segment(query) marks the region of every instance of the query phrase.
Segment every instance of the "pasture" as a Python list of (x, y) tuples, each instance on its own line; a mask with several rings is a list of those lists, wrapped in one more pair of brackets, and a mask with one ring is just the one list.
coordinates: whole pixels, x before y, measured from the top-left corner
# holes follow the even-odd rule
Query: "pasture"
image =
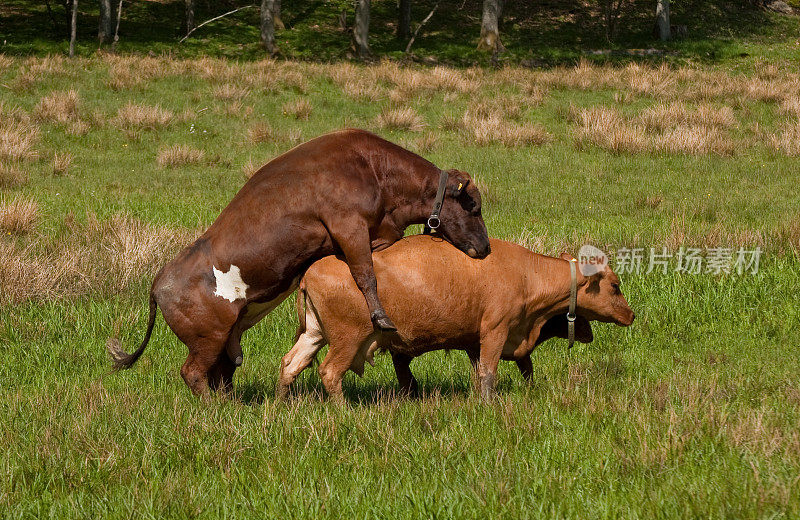
[[(776, 64), (756, 63), (738, 70), (689, 65), (580, 65), (546, 70), (407, 68), (388, 62), (372, 65), (119, 56), (102, 54), (80, 59), (0, 57), (0, 508), (4, 517), (393, 518), (621, 518), (790, 518), (800, 516), (800, 315), (798, 308), (800, 225), (800, 75)], [(566, 351), (566, 340), (550, 340), (534, 351), (534, 381), (527, 385), (511, 362), (501, 364), (497, 400), (486, 406), (472, 395), (469, 363), (464, 352), (432, 353), (411, 363), (425, 397), (411, 400), (395, 395), (396, 383), (389, 356), (378, 356), (363, 378), (347, 375), (344, 408), (326, 402), (315, 369), (304, 372), (288, 404), (273, 399), (281, 356), (291, 347), (296, 324), (292, 297), (243, 338), (245, 361), (235, 376), (233, 393), (204, 402), (191, 396), (178, 372), (187, 352), (159, 317), (151, 344), (138, 364), (127, 372), (110, 374), (104, 342), (116, 335), (130, 352), (145, 332), (149, 281), (160, 266), (202, 231), (260, 165), (300, 142), (344, 126), (368, 128), (419, 153), (441, 167), (468, 170), (480, 183), (489, 235), (519, 242), (539, 252), (555, 254), (591, 243), (614, 255), (627, 248), (668, 248), (669, 270), (635, 273), (617, 272), (637, 319), (629, 329), (595, 323), (595, 342)], [(762, 252), (758, 272), (675, 272), (680, 248), (757, 248)]]

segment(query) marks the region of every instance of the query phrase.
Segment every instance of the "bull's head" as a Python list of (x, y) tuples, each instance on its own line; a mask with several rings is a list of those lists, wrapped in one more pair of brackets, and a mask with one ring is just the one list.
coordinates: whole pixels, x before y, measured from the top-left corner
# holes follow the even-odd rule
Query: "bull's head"
[(486, 227), (481, 214), (481, 195), (475, 184), (467, 173), (456, 170), (448, 170), (448, 181), (439, 219), (440, 224), (437, 230), (447, 240), (460, 250), (473, 258), (485, 258), (490, 252), (490, 245)]
[[(620, 279), (606, 263), (599, 272), (586, 276), (578, 272), (578, 278), (577, 313), (590, 321), (610, 322), (622, 326), (629, 326), (634, 321), (635, 315), (622, 293), (620, 287)], [(561, 258), (568, 259), (569, 255), (564, 254)]]

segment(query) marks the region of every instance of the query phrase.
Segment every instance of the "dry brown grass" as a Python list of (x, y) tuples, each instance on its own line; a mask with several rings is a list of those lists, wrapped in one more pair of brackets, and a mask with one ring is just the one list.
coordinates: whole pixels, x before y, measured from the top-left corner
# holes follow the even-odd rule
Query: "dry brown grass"
[(31, 124), (8, 119), (4, 119), (0, 124), (0, 159), (7, 159), (15, 161), (33, 159), (38, 157), (38, 153), (34, 148), (39, 139), (39, 129)]
[(163, 168), (173, 168), (188, 165), (201, 163), (205, 157), (205, 153), (201, 150), (193, 148), (187, 145), (177, 144), (160, 149), (156, 160), (159, 166)]
[(731, 107), (725, 106), (719, 108), (705, 104), (701, 105), (694, 111), (684, 103), (674, 102), (668, 104), (663, 102), (647, 108), (638, 115), (636, 120), (650, 130), (661, 131), (679, 126), (692, 125), (721, 128), (732, 128), (737, 126), (738, 122)]
[(777, 150), (789, 156), (795, 157), (800, 155), (800, 118), (783, 126), (779, 134), (771, 137), (771, 145)]
[(265, 122), (257, 122), (250, 127), (247, 132), (247, 136), (249, 141), (254, 144), (272, 141), (275, 137), (275, 132), (271, 125)]
[(422, 117), (411, 107), (403, 107), (401, 108), (385, 108), (376, 119), (376, 123), (380, 128), (384, 128), (398, 130), (404, 130), (418, 132), (424, 129), (426, 125)]
[(79, 109), (80, 101), (78, 93), (74, 90), (62, 92), (52, 92), (41, 99), (34, 109), (34, 113), (38, 119), (52, 122), (62, 124), (78, 121), (80, 118)]
[(10, 235), (20, 235), (32, 232), (38, 222), (38, 204), (33, 200), (17, 196), (9, 201), (0, 203), (0, 230)]
[(14, 188), (26, 184), (28, 180), (27, 176), (16, 164), (0, 161), (0, 189), (5, 189)]
[(416, 150), (420, 153), (426, 153), (430, 151), (436, 147), (438, 143), (438, 138), (436, 134), (432, 132), (426, 132), (421, 136), (415, 139), (414, 143)]
[(299, 120), (307, 120), (311, 115), (313, 108), (311, 102), (304, 98), (299, 98), (283, 104), (282, 113), (293, 117)]
[(671, 153), (704, 154), (733, 155), (736, 146), (734, 141), (722, 134), (718, 129), (701, 126), (679, 126), (665, 132), (654, 140), (654, 146), (656, 150)]
[(243, 164), (242, 168), (242, 172), (245, 179), (248, 180), (254, 176), (258, 171), (262, 165), (254, 161), (252, 157), (249, 157), (247, 161)]
[[(716, 108), (704, 106), (695, 111), (680, 103), (664, 104), (663, 103), (645, 110), (633, 119), (626, 118), (619, 110), (602, 106), (585, 109), (570, 109), (570, 119), (578, 124), (576, 138), (579, 145), (592, 144), (615, 153), (663, 152), (670, 153), (732, 155), (737, 144), (719, 128), (735, 126), (737, 122), (730, 107)], [(648, 134), (647, 130), (661, 132), (654, 135)]]
[(55, 153), (52, 164), (52, 171), (54, 175), (66, 175), (68, 172), (73, 160), (73, 155), (67, 152), (62, 153)]
[(788, 97), (782, 101), (781, 106), (781, 111), (786, 114), (800, 119), (800, 94), (794, 96)]
[(214, 88), (213, 95), (216, 99), (223, 100), (241, 100), (249, 94), (249, 90), (246, 88), (235, 84), (225, 83)]
[(139, 105), (137, 104), (129, 103), (119, 109), (115, 117), (111, 120), (114, 125), (123, 129), (138, 129), (155, 130), (166, 126), (170, 124), (174, 117), (173, 113), (158, 106)]
[(524, 145), (540, 145), (550, 141), (552, 137), (541, 125), (526, 123), (520, 124), (504, 120), (496, 112), (486, 116), (473, 115), (467, 112), (462, 119), (464, 134), (470, 138), (476, 145), (486, 145), (494, 143), (499, 143), (509, 147), (516, 147)]
[(101, 221), (90, 215), (86, 224), (78, 224), (71, 217), (64, 222), (65, 232), (60, 234), (61, 238), (49, 242), (43, 239), (21, 246), (0, 241), (0, 298), (16, 303), (28, 300), (44, 301), (86, 294), (115, 294), (125, 290), (143, 277), (153, 276), (162, 265), (199, 234), (195, 231), (148, 224), (124, 215)]
[(641, 126), (628, 124), (620, 112), (615, 109), (606, 107), (595, 107), (588, 109), (571, 109), (571, 118), (579, 124), (576, 137), (580, 145), (592, 144), (615, 153), (637, 153), (648, 149), (648, 141), (645, 135), (645, 129)]

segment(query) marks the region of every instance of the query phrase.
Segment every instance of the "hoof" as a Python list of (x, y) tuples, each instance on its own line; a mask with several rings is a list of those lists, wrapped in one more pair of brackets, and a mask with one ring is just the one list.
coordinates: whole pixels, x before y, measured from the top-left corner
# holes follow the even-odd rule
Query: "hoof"
[(373, 325), (375, 328), (383, 332), (396, 332), (397, 328), (388, 316), (384, 314), (373, 313), (371, 317)]

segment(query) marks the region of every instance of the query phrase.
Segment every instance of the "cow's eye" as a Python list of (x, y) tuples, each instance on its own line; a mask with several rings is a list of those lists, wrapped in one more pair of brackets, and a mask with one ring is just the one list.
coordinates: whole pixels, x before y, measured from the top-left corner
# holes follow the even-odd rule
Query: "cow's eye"
[(617, 283), (612, 283), (611, 286), (613, 290), (617, 293), (620, 293), (620, 285)]

